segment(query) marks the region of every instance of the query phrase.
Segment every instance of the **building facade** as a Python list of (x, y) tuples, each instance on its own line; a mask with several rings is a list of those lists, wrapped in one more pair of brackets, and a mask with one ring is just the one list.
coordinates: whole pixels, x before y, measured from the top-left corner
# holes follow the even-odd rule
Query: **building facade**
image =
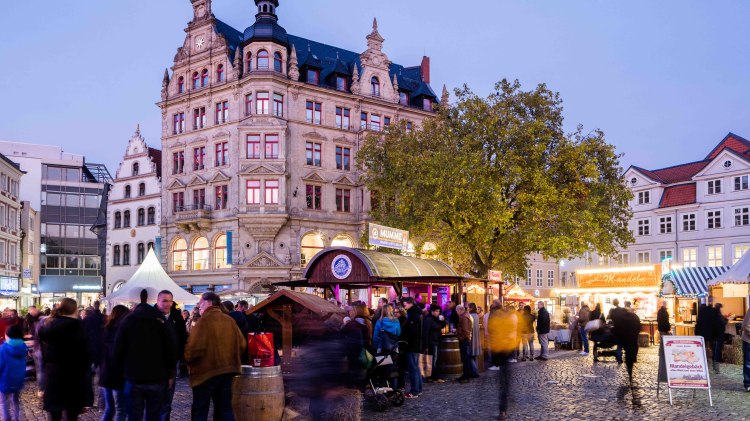
[(21, 208), (21, 202), (19, 198), (20, 179), (22, 178), (23, 173), (18, 164), (9, 159), (4, 155), (0, 153), (0, 308), (9, 308), (18, 309), (21, 305), (21, 244), (22, 234), (20, 222)]
[(192, 0), (194, 18), (188, 25), (184, 45), (178, 49), (171, 71), (165, 73), (161, 98), (162, 119), (163, 183), (161, 233), (163, 240), (161, 258), (173, 279), (197, 292), (211, 285), (217, 290), (260, 291), (261, 286), (299, 276), (312, 255), (330, 245), (357, 246), (369, 217), (370, 194), (360, 181), (355, 161), (358, 148), (365, 136), (402, 121), (410, 128), (432, 115), (437, 99), (430, 86), (429, 59), (425, 56), (419, 66), (405, 67), (392, 63), (383, 51), (383, 39), (374, 23), (364, 53), (356, 53), (289, 34), (278, 24), (277, 1), (255, 1), (257, 8), (256, 21), (241, 33), (213, 16), (210, 0)]
[(24, 200), (21, 204), (21, 228), (23, 235), (21, 242), (21, 267), (22, 271), (21, 298), (21, 308), (26, 308), (31, 305), (37, 304), (40, 268), (40, 246), (41, 242), (40, 231), (40, 223), (39, 212), (31, 207), (30, 202)]
[(107, 294), (117, 289), (132, 276), (141, 264), (150, 248), (154, 248), (160, 233), (159, 222), (161, 218), (161, 150), (149, 147), (137, 127), (135, 134), (129, 141), (123, 158), (116, 172), (114, 182), (108, 196), (107, 217), (107, 249), (105, 289)]

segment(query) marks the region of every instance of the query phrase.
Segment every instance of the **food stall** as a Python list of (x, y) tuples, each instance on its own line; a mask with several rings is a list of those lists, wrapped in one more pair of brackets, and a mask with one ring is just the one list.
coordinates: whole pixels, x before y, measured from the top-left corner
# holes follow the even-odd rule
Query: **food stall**
[(665, 272), (662, 277), (662, 283), (659, 295), (667, 302), (667, 307), (671, 321), (675, 326), (675, 334), (681, 336), (694, 336), (694, 329), (697, 316), (697, 308), (700, 301), (704, 301), (708, 295), (708, 282), (727, 271), (730, 267), (720, 266), (718, 267), (692, 267), (676, 268)]
[(728, 318), (726, 332), (732, 339), (725, 344), (723, 351), (724, 361), (742, 365), (742, 340), (738, 329), (748, 308), (750, 276), (750, 253), (746, 252), (737, 262), (726, 271), (708, 282), (709, 291), (714, 303), (723, 303), (722, 313)]

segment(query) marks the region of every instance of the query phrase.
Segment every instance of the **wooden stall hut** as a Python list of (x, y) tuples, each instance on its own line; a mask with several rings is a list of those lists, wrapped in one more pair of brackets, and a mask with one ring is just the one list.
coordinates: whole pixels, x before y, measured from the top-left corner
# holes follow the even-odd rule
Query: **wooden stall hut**
[(667, 307), (675, 325), (675, 334), (685, 336), (694, 334), (694, 327), (697, 315), (696, 310), (700, 301), (705, 300), (709, 293), (708, 282), (725, 272), (730, 267), (721, 266), (717, 267), (688, 267), (678, 268), (665, 272), (662, 277), (662, 283), (659, 295), (667, 301)]

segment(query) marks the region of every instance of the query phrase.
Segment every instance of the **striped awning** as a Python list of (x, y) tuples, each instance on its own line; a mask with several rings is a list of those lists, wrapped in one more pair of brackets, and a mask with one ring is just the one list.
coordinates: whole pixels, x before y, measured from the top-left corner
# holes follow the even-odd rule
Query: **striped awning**
[(728, 270), (730, 266), (720, 266), (718, 267), (687, 267), (673, 270), (663, 276), (663, 281), (670, 281), (674, 284), (675, 290), (675, 295), (682, 296), (706, 296), (708, 292), (708, 282)]

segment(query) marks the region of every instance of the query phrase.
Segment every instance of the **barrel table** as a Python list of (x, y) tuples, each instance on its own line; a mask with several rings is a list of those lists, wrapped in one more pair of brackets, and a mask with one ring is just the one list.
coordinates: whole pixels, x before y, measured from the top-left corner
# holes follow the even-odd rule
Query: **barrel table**
[(460, 377), (463, 373), (463, 366), (461, 361), (458, 338), (454, 335), (444, 335), (439, 346), (437, 364), (437, 375), (441, 378), (453, 379)]
[(240, 375), (234, 377), (232, 389), (232, 406), (236, 421), (277, 421), (282, 419), (285, 401), (283, 382), (280, 366), (264, 367), (242, 366)]

